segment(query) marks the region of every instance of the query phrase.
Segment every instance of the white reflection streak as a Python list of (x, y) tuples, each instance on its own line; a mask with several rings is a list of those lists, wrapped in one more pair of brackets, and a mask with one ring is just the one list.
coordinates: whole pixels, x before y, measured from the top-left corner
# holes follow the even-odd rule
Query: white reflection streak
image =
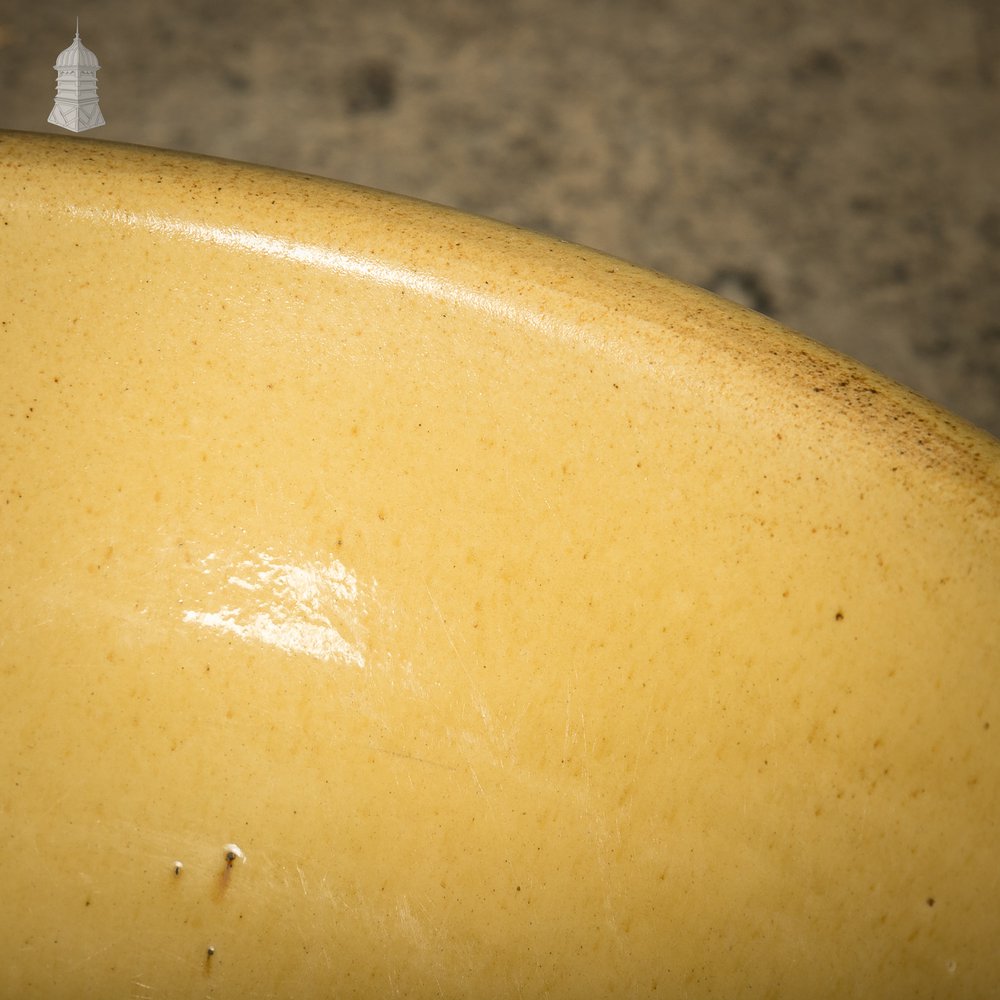
[[(279, 563), (268, 553), (260, 552), (255, 559), (247, 559), (232, 567), (223, 584), (249, 594), (250, 608), (226, 604), (214, 611), (193, 609), (184, 611), (183, 621), (235, 636), (246, 642), (261, 642), (286, 652), (303, 654), (325, 661), (339, 661), (361, 668), (365, 667), (364, 654), (357, 640), (361, 638), (363, 609), (359, 607), (361, 594), (357, 579), (336, 559), (329, 564), (309, 563), (298, 565)], [(345, 623), (355, 640), (354, 645), (331, 621), (330, 615)], [(215, 558), (210, 555), (204, 564)]]
[(324, 661), (342, 660), (361, 668), (365, 666), (364, 657), (332, 627), (299, 621), (284, 622), (276, 621), (267, 613), (261, 612), (240, 621), (240, 609), (224, 608), (217, 612), (204, 612), (189, 610), (184, 613), (184, 621), (201, 625), (221, 633), (230, 633), (247, 642), (259, 641), (290, 653), (301, 653)]
[[(67, 212), (76, 217), (156, 232), (187, 239), (279, 258), (367, 279), (380, 284), (404, 288), (433, 298), (456, 302), (499, 318), (525, 324), (548, 334), (572, 335), (572, 339), (586, 339), (579, 330), (562, 329), (540, 314), (506, 302), (496, 296), (425, 274), (347, 253), (336, 249), (275, 237), (240, 229), (209, 225), (186, 220), (173, 219), (148, 213), (140, 214), (119, 209), (109, 210), (70, 206)], [(591, 345), (607, 351), (608, 345), (596, 339)]]
[(160, 233), (231, 249), (247, 251), (341, 273), (422, 294), (435, 299), (451, 302), (482, 312), (498, 320), (530, 327), (540, 333), (579, 344), (591, 350), (618, 358), (622, 356), (622, 346), (612, 338), (592, 335), (576, 324), (558, 323), (520, 304), (515, 305), (495, 295), (432, 276), (330, 248), (224, 226), (212, 226), (183, 219), (170, 219), (161, 215), (71, 205), (65, 210), (74, 217)]

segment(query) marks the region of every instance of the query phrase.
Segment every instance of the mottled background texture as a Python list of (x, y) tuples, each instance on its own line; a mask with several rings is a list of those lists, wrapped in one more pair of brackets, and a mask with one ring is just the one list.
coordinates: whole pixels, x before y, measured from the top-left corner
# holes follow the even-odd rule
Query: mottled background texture
[(86, 136), (199, 152), (316, 173), (440, 202), (589, 245), (737, 299), (869, 364), (994, 432), (1000, 427), (1000, 0), (510, 0), (243, 0), (0, 0), (0, 127), (55, 132), (46, 122), (54, 94), (54, 58), (71, 41), (77, 13), (83, 41), (101, 59), (100, 104), (109, 125)]

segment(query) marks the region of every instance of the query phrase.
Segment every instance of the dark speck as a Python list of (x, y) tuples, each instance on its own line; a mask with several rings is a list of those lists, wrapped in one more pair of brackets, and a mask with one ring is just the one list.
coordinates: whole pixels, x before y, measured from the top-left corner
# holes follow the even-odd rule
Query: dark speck
[(845, 68), (843, 62), (837, 53), (825, 48), (816, 48), (807, 53), (803, 59), (793, 68), (792, 75), (793, 79), (800, 82), (815, 80), (839, 80), (845, 76)]
[(926, 901), (928, 907), (934, 907), (935, 903), (935, 899), (933, 897), (929, 897)]
[(757, 274), (750, 271), (732, 268), (722, 268), (715, 273), (705, 287), (712, 292), (737, 303), (765, 314), (772, 314), (774, 310), (772, 297)]
[(890, 280), (897, 284), (905, 284), (909, 282), (911, 278), (911, 270), (908, 264), (904, 261), (896, 261), (891, 266), (889, 270), (889, 276)]
[(858, 194), (851, 198), (849, 202), (849, 206), (852, 211), (861, 214), (876, 213), (881, 210), (882, 206), (881, 200), (875, 197), (864, 194)]
[(993, 249), (1000, 249), (1000, 212), (988, 211), (981, 217), (977, 226), (978, 235), (987, 246)]
[(842, 612), (838, 611), (835, 615), (835, 620), (837, 621), (841, 621), (844, 619), (844, 615)]
[(230, 70), (224, 70), (224, 78), (226, 83), (230, 89), (239, 92), (246, 91), (250, 85), (250, 79), (242, 73)]
[(342, 85), (346, 109), (349, 114), (361, 114), (369, 112), (386, 110), (394, 104), (396, 97), (396, 73), (392, 63), (383, 59), (368, 59), (359, 62), (348, 68), (344, 75)]

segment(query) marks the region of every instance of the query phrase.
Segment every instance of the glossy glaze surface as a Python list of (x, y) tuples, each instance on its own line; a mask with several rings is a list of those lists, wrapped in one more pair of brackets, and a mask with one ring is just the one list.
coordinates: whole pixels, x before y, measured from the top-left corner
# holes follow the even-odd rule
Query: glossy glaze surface
[(19, 996), (582, 995), (985, 996), (1000, 974), (996, 833), (1000, 817), (999, 445), (875, 375), (735, 306), (599, 254), (430, 206), (310, 178), (112, 144), (0, 134), (1, 371), (0, 752), (4, 849), (0, 854), (0, 993)]

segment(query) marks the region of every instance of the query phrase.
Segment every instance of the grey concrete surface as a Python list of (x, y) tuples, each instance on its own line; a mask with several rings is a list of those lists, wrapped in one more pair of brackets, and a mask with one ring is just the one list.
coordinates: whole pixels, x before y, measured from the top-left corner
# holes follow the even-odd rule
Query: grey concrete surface
[(108, 124), (86, 136), (199, 152), (316, 173), (429, 199), (580, 242), (736, 298), (910, 386), (1000, 436), (1000, 4), (995, 0), (843, 0), (395, 0), (244, 0), (78, 0), (0, 0), (0, 127), (50, 132), (55, 56), (71, 42), (77, 13), (84, 43), (100, 57), (100, 103)]

